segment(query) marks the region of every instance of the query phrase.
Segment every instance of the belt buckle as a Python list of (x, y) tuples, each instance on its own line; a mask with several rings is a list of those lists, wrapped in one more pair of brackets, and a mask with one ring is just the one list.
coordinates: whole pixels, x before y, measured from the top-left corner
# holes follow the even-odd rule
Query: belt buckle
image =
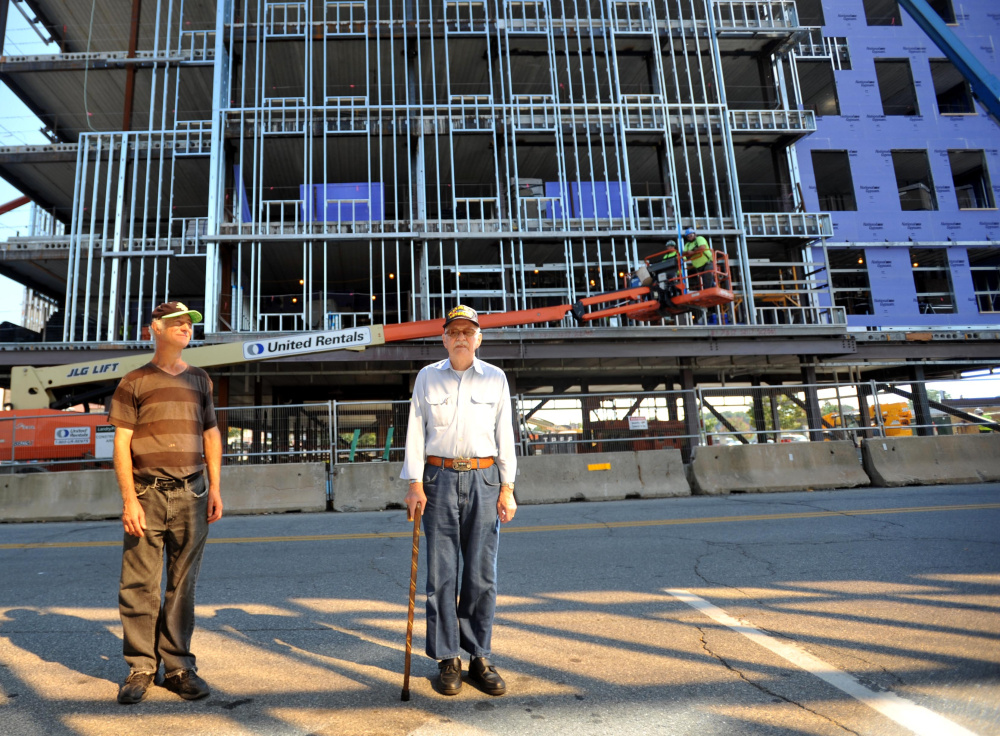
[(454, 458), (452, 462), (452, 469), (458, 471), (467, 471), (472, 469), (472, 463), (471, 459), (458, 457), (460, 458)]

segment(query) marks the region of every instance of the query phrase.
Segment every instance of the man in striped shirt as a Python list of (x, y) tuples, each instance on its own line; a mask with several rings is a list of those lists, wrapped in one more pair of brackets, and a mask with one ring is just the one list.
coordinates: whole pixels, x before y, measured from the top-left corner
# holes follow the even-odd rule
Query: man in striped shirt
[[(115, 427), (114, 466), (123, 501), (124, 538), (119, 603), (123, 632), (123, 654), (131, 670), (119, 693), (117, 702), (127, 704), (141, 701), (163, 662), (165, 687), (189, 701), (209, 695), (209, 688), (197, 672), (190, 646), (194, 625), (195, 589), (209, 524), (222, 517), (220, 478), (222, 446), (212, 399), (212, 383), (205, 370), (186, 364), (180, 355), (191, 339), (194, 323), (202, 320), (201, 314), (179, 302), (166, 302), (153, 310), (150, 328), (156, 347), (151, 362), (123, 377), (113, 397), (109, 420)], [(167, 583), (161, 606), (161, 580), (165, 555), (167, 562)]]

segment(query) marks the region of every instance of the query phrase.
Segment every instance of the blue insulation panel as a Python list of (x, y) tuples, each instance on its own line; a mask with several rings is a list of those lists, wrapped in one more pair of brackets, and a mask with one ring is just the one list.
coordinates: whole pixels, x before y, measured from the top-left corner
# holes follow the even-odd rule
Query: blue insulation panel
[[(855, 246), (863, 257), (871, 291), (873, 315), (848, 315), (850, 326), (960, 326), (995, 325), (1000, 321), (994, 312), (980, 312), (974, 290), (969, 249), (1000, 248), (1000, 129), (978, 103), (970, 114), (941, 114), (930, 64), (946, 58), (904, 10), (899, 24), (869, 27), (862, 2), (847, 3), (824, 3), (826, 25), (822, 29), (823, 36), (848, 38), (852, 68), (833, 71), (840, 114), (817, 117), (817, 132), (797, 142), (796, 153), (807, 212), (831, 211), (834, 233), (827, 246)], [(1000, 35), (1000, 14), (995, 0), (973, 0), (954, 4), (956, 22), (951, 29), (992, 73), (1000, 72), (1000, 51), (991, 40)], [(944, 249), (953, 295), (953, 313), (937, 313), (919, 305), (909, 249), (926, 247)], [(857, 210), (830, 211), (819, 204), (812, 151), (846, 151)], [(875, 60), (908, 61), (918, 108), (913, 115), (884, 115)], [(925, 152), (930, 172), (930, 184), (897, 181), (892, 152)], [(975, 190), (952, 171), (954, 153), (971, 152), (982, 159), (982, 186)], [(919, 201), (928, 209), (904, 210), (900, 198)], [(829, 304), (829, 294), (820, 293), (819, 302)], [(822, 263), (822, 252), (814, 251), (814, 258)]]
[(379, 221), (383, 220), (384, 204), (384, 193), (382, 183), (337, 183), (317, 184), (311, 187), (311, 193), (307, 195), (305, 185), (300, 186), (300, 195), (304, 203), (302, 216), (304, 221), (330, 222)]

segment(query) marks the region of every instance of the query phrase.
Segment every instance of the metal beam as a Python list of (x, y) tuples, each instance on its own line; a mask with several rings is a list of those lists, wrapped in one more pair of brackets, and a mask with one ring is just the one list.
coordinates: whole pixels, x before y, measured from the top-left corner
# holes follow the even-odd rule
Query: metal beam
[(21, 0), (26, 7), (30, 8), (36, 19), (45, 29), (50, 36), (53, 42), (59, 45), (61, 53), (75, 53), (83, 50), (65, 39), (61, 31), (64, 26), (51, 20), (41, 9), (39, 3), (34, 0)]
[(4, 56), (4, 45), (6, 34), (9, 7), (11, 3), (5, 1), (0, 3), (0, 57)]
[(905, 9), (917, 24), (949, 59), (969, 83), (976, 98), (983, 104), (991, 118), (1000, 126), (1000, 82), (948, 27), (938, 13), (931, 8), (925, 0), (899, 0), (899, 4)]
[(736, 433), (736, 438), (743, 444), (749, 444), (749, 440), (723, 415), (703, 397), (702, 406), (707, 409), (719, 422), (731, 432)]
[(21, 196), (2, 205), (0, 205), (0, 216), (11, 211), (31, 202), (31, 198), (27, 196)]
[[(131, 64), (127, 67), (124, 97), (124, 104), (122, 126), (122, 130), (128, 132), (131, 128), (131, 120), (133, 109), (133, 105), (135, 81), (135, 65)], [(127, 55), (128, 59), (134, 59), (136, 54), (138, 30), (140, 20), (141, 0), (133, 0)]]

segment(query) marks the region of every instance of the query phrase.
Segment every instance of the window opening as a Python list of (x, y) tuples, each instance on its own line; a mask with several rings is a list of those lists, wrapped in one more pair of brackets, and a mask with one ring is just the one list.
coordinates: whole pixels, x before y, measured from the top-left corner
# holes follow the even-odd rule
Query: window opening
[(828, 211), (857, 211), (857, 206), (847, 151), (812, 151), (812, 157), (817, 193), (820, 209)]
[(942, 248), (910, 248), (909, 250), (919, 312), (923, 314), (955, 313), (955, 301), (951, 275), (947, 257), (947, 250)]
[(831, 284), (835, 306), (843, 307), (848, 315), (871, 315), (873, 310), (870, 283), (865, 253), (862, 249), (828, 249)]
[(995, 208), (995, 203), (986, 164), (983, 150), (949, 150), (949, 158), (957, 201), (960, 209), (990, 209)]
[(901, 17), (897, 0), (864, 0), (864, 7), (867, 25), (872, 26), (897, 26), (901, 25)]
[(980, 313), (1000, 313), (1000, 250), (993, 248), (968, 249), (968, 256), (977, 306)]
[(951, 62), (945, 59), (931, 59), (930, 66), (939, 113), (945, 115), (976, 114), (971, 88), (968, 82)]
[(821, 0), (796, 0), (796, 5), (800, 26), (808, 26), (813, 27), (826, 25)]
[(909, 62), (905, 59), (875, 59), (875, 67), (884, 115), (891, 116), (911, 116), (919, 114), (915, 87)]
[(901, 209), (905, 211), (926, 211), (938, 209), (927, 150), (894, 150), (891, 152)]
[(799, 60), (796, 62), (803, 105), (805, 109), (813, 110), (817, 116), (833, 116), (840, 115), (840, 110), (833, 68), (828, 61), (816, 62)]
[(928, 3), (932, 9), (936, 11), (945, 23), (952, 25), (956, 24), (956, 18), (953, 5), (952, 0), (928, 0)]

